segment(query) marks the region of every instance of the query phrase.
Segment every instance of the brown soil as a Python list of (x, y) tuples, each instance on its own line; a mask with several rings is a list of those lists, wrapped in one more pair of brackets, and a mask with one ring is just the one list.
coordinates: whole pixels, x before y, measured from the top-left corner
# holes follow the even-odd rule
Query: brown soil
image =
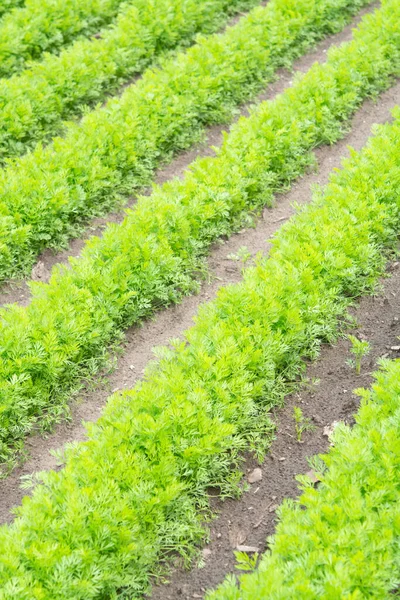
[[(203, 285), (198, 295), (186, 298), (181, 304), (160, 312), (155, 318), (129, 330), (123, 345), (123, 354), (117, 362), (115, 372), (102, 383), (98, 381), (81, 395), (79, 401), (73, 403), (71, 421), (56, 427), (53, 433), (46, 438), (31, 435), (25, 444), (30, 458), (6, 479), (0, 482), (0, 522), (11, 521), (10, 509), (19, 503), (26, 492), (19, 488), (21, 476), (37, 471), (56, 468), (56, 461), (48, 450), (61, 447), (68, 442), (84, 439), (86, 431), (81, 421), (94, 421), (98, 418), (110, 392), (117, 389), (133, 387), (140, 377), (145, 366), (152, 357), (152, 347), (167, 343), (172, 338), (180, 336), (184, 330), (190, 327), (200, 304), (214, 297), (218, 288), (241, 279), (240, 264), (226, 257), (245, 245), (253, 255), (268, 250), (267, 240), (293, 212), (292, 205), (294, 201), (300, 204), (310, 201), (310, 185), (317, 183), (323, 184), (327, 182), (329, 174), (334, 167), (339, 167), (341, 158), (348, 154), (348, 144), (358, 150), (365, 144), (373, 124), (387, 121), (390, 117), (390, 110), (400, 99), (400, 82), (379, 97), (379, 103), (366, 102), (353, 119), (350, 132), (344, 140), (332, 146), (317, 149), (318, 172), (306, 175), (296, 183), (288, 193), (279, 195), (276, 208), (266, 210), (254, 229), (245, 230), (232, 236), (228, 241), (215, 244), (209, 258), (210, 280)], [(166, 171), (159, 175), (166, 178), (182, 171), (187, 164), (185, 157), (180, 157), (174, 163), (176, 172)]]
[[(348, 339), (341, 339), (336, 345), (323, 347), (320, 358), (308, 367), (307, 374), (311, 384), (286, 399), (285, 408), (276, 413), (277, 427), (276, 438), (262, 466), (262, 481), (251, 484), (240, 500), (215, 501), (214, 507), (220, 516), (211, 524), (210, 541), (202, 550), (201, 557), (204, 566), (187, 571), (178, 566), (172, 571), (169, 583), (155, 586), (151, 595), (152, 600), (167, 600), (203, 598), (204, 592), (217, 586), (228, 573), (236, 573), (234, 550), (241, 545), (257, 548), (259, 552), (265, 552), (267, 536), (273, 535), (276, 521), (275, 511), (284, 498), (298, 496), (298, 486), (294, 476), (311, 470), (306, 458), (327, 451), (329, 444), (328, 438), (324, 433), (324, 427), (330, 427), (336, 421), (344, 421), (351, 424), (358, 405), (358, 398), (352, 392), (355, 388), (371, 386), (371, 371), (377, 369), (377, 360), (383, 356), (394, 358), (399, 357), (400, 313), (400, 263), (393, 263), (390, 268), (393, 272), (392, 277), (384, 282), (383, 294), (377, 297), (364, 297), (352, 312), (360, 326), (352, 333), (370, 342), (372, 348), (369, 356), (365, 358), (361, 376), (346, 362), (351, 357)], [(315, 431), (304, 433), (300, 445), (296, 439), (293, 416), (293, 406), (300, 406), (305, 416), (313, 420)], [(258, 465), (254, 459), (247, 457), (245, 469), (248, 477)], [(320, 383), (311, 383), (316, 378)]]
[[(315, 49), (296, 61), (293, 66), (293, 72), (282, 69), (277, 72), (275, 82), (271, 84), (252, 102), (242, 106), (238, 112), (238, 116), (247, 115), (249, 107), (255, 103), (269, 99), (280, 93), (287, 87), (291, 85), (294, 72), (306, 72), (315, 61), (324, 62), (327, 50), (332, 45), (337, 45), (350, 39), (352, 35), (352, 29), (357, 26), (363, 16), (377, 8), (378, 1), (361, 11), (343, 31), (335, 35), (329, 36), (318, 44)], [(46, 282), (50, 279), (52, 267), (57, 263), (68, 264), (68, 258), (79, 256), (88, 238), (94, 235), (100, 236), (108, 223), (121, 223), (125, 214), (123, 209), (92, 220), (87, 227), (87, 235), (71, 241), (66, 249), (58, 252), (48, 249), (41, 254), (31, 273), (31, 280)], [(204, 142), (196, 145), (190, 150), (179, 155), (169, 164), (157, 170), (154, 178), (155, 182), (160, 184), (176, 176), (182, 176), (189, 164), (199, 156), (213, 155), (212, 146), (219, 146), (222, 142), (222, 134), (227, 128), (226, 123), (205, 129)], [(9, 303), (18, 303), (23, 306), (29, 305), (31, 294), (28, 284), (29, 280), (13, 280), (1, 286), (0, 293), (0, 306)], [(137, 197), (131, 197), (125, 206), (131, 207), (135, 202)], [(235, 16), (230, 20), (231, 25), (238, 20), (240, 16)], [(142, 193), (150, 193), (149, 188)]]

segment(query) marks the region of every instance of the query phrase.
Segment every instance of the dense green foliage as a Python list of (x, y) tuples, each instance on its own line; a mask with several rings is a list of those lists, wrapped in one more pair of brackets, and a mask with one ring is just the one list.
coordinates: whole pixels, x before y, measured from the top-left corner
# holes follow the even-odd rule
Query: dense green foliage
[(81, 113), (86, 105), (104, 99), (105, 95), (133, 75), (142, 71), (155, 56), (182, 43), (191, 41), (198, 32), (210, 33), (223, 23), (232, 12), (254, 5), (254, 0), (207, 0), (200, 2), (196, 0), (135, 0), (122, 8), (116, 22), (97, 39), (80, 40), (57, 55), (46, 55), (42, 62), (35, 63), (27, 70), (8, 79), (0, 80), (0, 158), (21, 155), (38, 141), (60, 132), (62, 120)]
[[(13, 162), (0, 175), (0, 279), (22, 270), (28, 271), (39, 251), (46, 247), (59, 244), (76, 232), (84, 219), (110, 208), (125, 195), (150, 182), (155, 168), (161, 161), (198, 140), (206, 124), (228, 120), (236, 106), (260, 89), (280, 65), (287, 63), (324, 34), (344, 26), (352, 13), (370, 0), (271, 0), (266, 7), (258, 7), (223, 34), (200, 38), (195, 46), (162, 64), (162, 68), (147, 71), (139, 82), (125, 90), (121, 97), (111, 99), (105, 106), (90, 113), (78, 124), (71, 124), (64, 139), (58, 138), (46, 148), (39, 147), (33, 152)], [(387, 52), (395, 51), (393, 65), (397, 56), (396, 39), (392, 39), (389, 33), (383, 33), (382, 46), (388, 40)], [(394, 5), (393, 11), (398, 17), (399, 7)]]
[(13, 8), (21, 6), (24, 2), (26, 0), (0, 0), (0, 16), (1, 16), (8, 11)]
[[(346, 161), (343, 171), (335, 173), (326, 189), (277, 233), (269, 258), (260, 259), (255, 266), (246, 270), (243, 282), (220, 290), (216, 300), (200, 309), (195, 326), (171, 349), (158, 350), (160, 361), (148, 368), (146, 378), (133, 389), (111, 397), (99, 422), (89, 425), (89, 440), (67, 448), (62, 471), (42, 473), (32, 497), (26, 497), (13, 525), (0, 528), (0, 600), (74, 600), (138, 598), (159, 558), (173, 549), (187, 556), (201, 534), (201, 508), (207, 507), (207, 486), (220, 484), (224, 494), (237, 491), (238, 473), (230, 467), (237, 465), (239, 452), (250, 445), (261, 453), (272, 428), (267, 411), (281, 400), (285, 381), (290, 380), (301, 370), (304, 356), (316, 356), (320, 342), (332, 339), (351, 299), (373, 286), (384, 264), (383, 250), (395, 246), (399, 224), (400, 172), (400, 112), (393, 125), (383, 127), (363, 152)], [(399, 485), (387, 454), (380, 457), (380, 466), (388, 465), (387, 478)], [(374, 499), (385, 506), (381, 482)], [(361, 494), (355, 489), (356, 505), (350, 507), (356, 517)], [(390, 532), (385, 529), (381, 534), (391, 544)], [(379, 436), (372, 431), (371, 442)]]
[(344, 122), (366, 96), (386, 86), (400, 65), (400, 4), (395, 0), (385, 2), (384, 8), (364, 20), (353, 41), (331, 51), (326, 64), (316, 65), (281, 96), (254, 109), (249, 118), (240, 120), (233, 128), (216, 157), (197, 161), (183, 180), (177, 179), (155, 188), (151, 197), (143, 196), (121, 225), (109, 225), (102, 238), (91, 238), (80, 258), (71, 260), (71, 268), (61, 267), (55, 269), (49, 284), (32, 283), (33, 299), (28, 307), (10, 306), (0, 311), (0, 455), (3, 462), (13, 455), (13, 445), (35, 426), (46, 426), (64, 412), (71, 388), (82, 374), (93, 373), (100, 365), (108, 345), (127, 326), (136, 322), (156, 308), (174, 301), (194, 288), (193, 275), (200, 267), (199, 262), (213, 240), (239, 226), (248, 211), (270, 203), (276, 189), (283, 188), (312, 161), (312, 150), (317, 144), (333, 142), (343, 134)]
[(97, 32), (100, 27), (110, 22), (117, 12), (122, 0), (26, 0), (23, 7), (15, 9), (4, 15), (0, 22), (0, 77), (5, 77), (24, 68), (29, 60), (37, 59), (46, 51), (56, 52), (60, 48), (69, 43), (79, 35), (86, 35)]
[(384, 370), (376, 374), (376, 382), (371, 391), (362, 391), (363, 399), (354, 428), (343, 426), (336, 428), (333, 440), (334, 445), (323, 459), (322, 466), (329, 469), (319, 474), (322, 483), (316, 490), (306, 477), (300, 478), (304, 486), (303, 494), (296, 502), (286, 501), (279, 510), (280, 521), (275, 535), (269, 539), (270, 549), (263, 559), (257, 572), (241, 577), (240, 590), (233, 579), (229, 579), (219, 590), (207, 596), (208, 600), (286, 600), (293, 597), (297, 600), (344, 599), (361, 599), (386, 600), (400, 584), (399, 563), (400, 516), (400, 361), (388, 361), (383, 364)]

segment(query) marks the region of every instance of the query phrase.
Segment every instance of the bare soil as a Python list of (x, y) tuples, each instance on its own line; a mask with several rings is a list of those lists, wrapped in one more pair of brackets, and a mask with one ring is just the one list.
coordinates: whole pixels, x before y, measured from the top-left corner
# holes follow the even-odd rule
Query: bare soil
[[(248, 108), (254, 104), (274, 97), (292, 84), (293, 76), (295, 72), (306, 72), (315, 61), (324, 62), (329, 47), (351, 39), (352, 35), (352, 29), (357, 26), (363, 16), (372, 11), (378, 6), (378, 1), (362, 10), (342, 32), (327, 37), (317, 45), (315, 49), (299, 59), (294, 63), (292, 71), (282, 69), (277, 72), (275, 81), (271, 83), (251, 102), (242, 106), (238, 109), (237, 118), (243, 115), (248, 115)], [(87, 240), (93, 235), (100, 236), (108, 223), (121, 223), (125, 214), (125, 210), (119, 210), (108, 214), (103, 217), (96, 218), (88, 223), (86, 235), (72, 240), (66, 249), (58, 252), (50, 249), (45, 250), (39, 257), (32, 270), (30, 280), (46, 282), (50, 279), (52, 267), (58, 263), (67, 264), (69, 257), (79, 256)], [(203, 142), (194, 146), (191, 150), (180, 154), (170, 163), (157, 170), (153, 181), (160, 184), (176, 176), (182, 177), (187, 167), (199, 156), (211, 156), (215, 154), (211, 146), (220, 146), (223, 138), (223, 132), (228, 128), (226, 124), (220, 124), (206, 129)], [(30, 302), (31, 294), (29, 286), (29, 279), (8, 281), (0, 287), (0, 305), (15, 303), (25, 306)], [(136, 203), (136, 196), (132, 196), (125, 206), (130, 207)], [(230, 26), (239, 20), (240, 15), (236, 15), (229, 21)], [(145, 188), (141, 193), (150, 193), (150, 188)], [(124, 88), (133, 82), (125, 83)]]
[[(276, 438), (261, 467), (262, 479), (251, 484), (240, 500), (214, 501), (214, 508), (220, 514), (210, 527), (210, 542), (201, 550), (202, 568), (194, 568), (188, 572), (178, 565), (171, 573), (168, 583), (155, 586), (151, 595), (152, 600), (167, 600), (203, 598), (206, 590), (212, 589), (222, 582), (228, 573), (240, 574), (235, 567), (234, 551), (239, 546), (248, 546), (263, 553), (267, 547), (267, 537), (274, 533), (276, 522), (275, 511), (285, 497), (295, 497), (300, 493), (294, 476), (311, 471), (307, 459), (317, 454), (326, 452), (329, 446), (329, 440), (324, 429), (329, 428), (337, 421), (353, 424), (353, 414), (357, 411), (359, 400), (352, 390), (361, 387), (369, 387), (372, 381), (371, 371), (377, 369), (377, 360), (384, 356), (395, 358), (399, 357), (400, 315), (400, 272), (399, 263), (392, 263), (389, 268), (393, 276), (383, 282), (383, 293), (378, 296), (362, 298), (356, 308), (351, 310), (359, 326), (353, 331), (358, 337), (369, 341), (372, 347), (370, 354), (364, 360), (361, 375), (357, 375), (353, 367), (348, 365), (350, 342), (346, 339), (340, 339), (336, 345), (323, 347), (320, 358), (308, 367), (307, 375), (311, 382), (316, 378), (320, 383), (308, 385), (285, 399), (285, 407), (274, 414), (277, 424)], [(302, 443), (297, 443), (293, 415), (294, 406), (300, 406), (304, 415), (312, 420), (316, 430), (302, 434)], [(247, 478), (253, 474), (255, 468), (260, 467), (253, 458), (247, 457), (245, 468)]]
[[(111, 391), (132, 388), (142, 375), (143, 370), (149, 360), (153, 358), (152, 347), (167, 343), (172, 338), (179, 337), (191, 324), (200, 304), (214, 297), (219, 288), (241, 280), (240, 264), (229, 259), (228, 255), (236, 253), (242, 246), (246, 246), (252, 255), (268, 251), (269, 245), (267, 241), (293, 213), (292, 202), (303, 204), (311, 200), (310, 185), (326, 183), (333, 168), (340, 166), (341, 157), (348, 155), (348, 144), (358, 150), (364, 145), (371, 133), (371, 126), (375, 123), (383, 123), (390, 119), (390, 111), (400, 100), (400, 82), (380, 96), (378, 103), (367, 101), (352, 119), (350, 132), (343, 141), (328, 147), (322, 147), (316, 150), (318, 171), (306, 175), (297, 182), (288, 193), (278, 195), (276, 206), (270, 209), (265, 209), (255, 228), (246, 230), (234, 235), (228, 240), (215, 244), (210, 254), (209, 263), (210, 278), (201, 288), (198, 295), (185, 298), (181, 304), (169, 308), (157, 314), (154, 318), (128, 330), (115, 371), (103, 381), (99, 379), (82, 393), (77, 401), (73, 402), (71, 420), (56, 427), (51, 435), (44, 437), (32, 435), (27, 439), (26, 447), (29, 457), (25, 464), (15, 469), (8, 478), (0, 482), (0, 522), (10, 522), (13, 517), (10, 511), (12, 507), (19, 504), (26, 491), (20, 489), (20, 476), (56, 467), (56, 459), (48, 452), (71, 441), (85, 439), (84, 421), (96, 421)], [(166, 169), (158, 174), (159, 181), (181, 173), (197, 153), (206, 153), (206, 148), (198, 148), (179, 157)], [(307, 69), (318, 56), (314, 53), (296, 63), (297, 69)], [(272, 95), (280, 91), (284, 77), (269, 88), (267, 94)], [(208, 139), (208, 143), (218, 143), (220, 129), (215, 128)], [(327, 47), (323, 46), (318, 50), (323, 53)], [(340, 36), (351, 35), (348, 30)]]

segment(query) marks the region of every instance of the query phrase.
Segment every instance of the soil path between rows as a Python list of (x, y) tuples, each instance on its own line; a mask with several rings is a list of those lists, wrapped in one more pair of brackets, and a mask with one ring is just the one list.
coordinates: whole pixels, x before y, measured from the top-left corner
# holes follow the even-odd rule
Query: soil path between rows
[(9, 511), (14, 506), (20, 504), (22, 497), (28, 493), (20, 488), (20, 477), (33, 472), (57, 468), (56, 459), (48, 451), (60, 448), (66, 443), (84, 439), (86, 431), (82, 421), (95, 421), (99, 417), (108, 397), (112, 391), (132, 388), (140, 378), (146, 365), (153, 357), (152, 348), (168, 343), (170, 339), (178, 337), (192, 325), (200, 304), (214, 298), (219, 288), (241, 280), (241, 265), (227, 257), (245, 245), (253, 256), (259, 252), (267, 252), (270, 245), (266, 242), (293, 213), (292, 203), (304, 204), (311, 199), (310, 185), (326, 183), (333, 168), (340, 166), (341, 158), (349, 154), (347, 144), (358, 150), (364, 145), (371, 133), (371, 126), (375, 123), (382, 123), (390, 119), (390, 111), (396, 103), (400, 103), (400, 81), (394, 86), (379, 97), (378, 103), (366, 102), (353, 119), (350, 132), (344, 140), (332, 146), (319, 148), (316, 152), (318, 164), (318, 172), (306, 175), (296, 183), (288, 193), (278, 195), (276, 207), (265, 210), (254, 229), (245, 230), (232, 236), (229, 240), (215, 244), (209, 259), (210, 280), (202, 285), (199, 294), (185, 298), (182, 303), (159, 312), (154, 318), (128, 330), (115, 371), (102, 382), (99, 377), (72, 405), (71, 422), (58, 425), (49, 437), (31, 436), (26, 440), (26, 447), (29, 457), (25, 464), (15, 469), (11, 475), (0, 483), (0, 522), (10, 522), (14, 516)]
[[(315, 61), (324, 62), (327, 50), (331, 46), (351, 39), (353, 30), (359, 23), (364, 15), (374, 11), (380, 3), (376, 2), (363, 9), (354, 17), (349, 25), (337, 34), (328, 36), (317, 45), (314, 49), (293, 63), (293, 72), (282, 69), (277, 71), (275, 81), (267, 85), (264, 91), (259, 94), (254, 100), (240, 107), (235, 122), (239, 116), (248, 115), (248, 108), (256, 103), (272, 98), (281, 92), (292, 83), (294, 73), (307, 71)], [(75, 257), (79, 256), (87, 240), (93, 235), (101, 236), (108, 223), (121, 223), (125, 214), (124, 208), (117, 211), (109, 213), (103, 217), (94, 219), (88, 223), (86, 235), (73, 239), (65, 250), (57, 252), (48, 249), (42, 253), (32, 270), (31, 279), (35, 281), (47, 282), (50, 277), (52, 268), (56, 263), (67, 264), (69, 257)], [(222, 124), (206, 128), (203, 142), (194, 146), (190, 150), (180, 154), (167, 165), (156, 170), (154, 181), (160, 184), (176, 176), (182, 177), (186, 169), (197, 157), (215, 155), (212, 146), (221, 146), (224, 131), (229, 130), (229, 125)], [(24, 307), (30, 302), (31, 294), (27, 279), (10, 281), (1, 286), (0, 293), (0, 306), (9, 303), (18, 303)], [(137, 194), (129, 199), (125, 207), (134, 206)], [(229, 23), (231, 25), (239, 20), (240, 16), (236, 15)], [(149, 194), (152, 188), (146, 188), (142, 193)]]
[[(352, 425), (354, 415), (359, 405), (359, 399), (352, 391), (358, 388), (371, 386), (371, 371), (377, 370), (377, 360), (382, 357), (396, 358), (400, 357), (400, 265), (396, 262), (389, 266), (393, 276), (383, 282), (383, 294), (362, 298), (355, 308), (350, 311), (357, 320), (358, 328), (351, 331), (360, 338), (371, 342), (371, 353), (364, 359), (360, 376), (347, 362), (351, 357), (349, 340), (341, 338), (334, 346), (323, 346), (319, 359), (308, 366), (307, 373), (309, 384), (286, 398), (285, 407), (274, 414), (277, 424), (276, 438), (261, 467), (251, 456), (247, 458), (244, 469), (247, 476), (254, 475), (254, 468), (261, 468), (262, 479), (249, 485), (250, 489), (238, 500), (214, 501), (214, 509), (220, 514), (210, 527), (210, 541), (203, 549), (201, 555), (202, 568), (194, 567), (190, 572), (178, 566), (171, 573), (169, 583), (156, 586), (150, 596), (152, 600), (169, 600), (203, 598), (206, 590), (212, 589), (222, 582), (227, 574), (240, 574), (235, 567), (234, 550), (239, 546), (248, 546), (263, 553), (267, 547), (267, 537), (274, 533), (276, 522), (275, 511), (285, 497), (297, 497), (299, 492), (295, 475), (308, 473), (311, 469), (307, 459), (328, 450), (329, 442), (327, 434), (335, 422), (342, 421)], [(302, 444), (297, 443), (292, 409), (296, 406), (302, 409), (304, 416), (312, 420), (316, 430), (302, 434)]]

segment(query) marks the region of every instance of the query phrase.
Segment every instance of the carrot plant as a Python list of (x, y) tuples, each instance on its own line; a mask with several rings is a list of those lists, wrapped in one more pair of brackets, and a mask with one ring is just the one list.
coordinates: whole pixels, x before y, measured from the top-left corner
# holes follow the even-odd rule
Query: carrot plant
[(78, 386), (81, 376), (90, 377), (102, 365), (109, 345), (119, 339), (124, 328), (138, 321), (156, 308), (176, 301), (197, 287), (192, 275), (203, 266), (202, 260), (211, 243), (220, 236), (240, 227), (248, 212), (270, 203), (277, 188), (284, 188), (312, 162), (312, 150), (317, 144), (337, 140), (346, 128), (344, 123), (363, 99), (389, 85), (391, 74), (399, 71), (400, 32), (398, 28), (400, 4), (393, 0), (363, 22), (353, 41), (333, 50), (324, 65), (316, 65), (276, 100), (259, 105), (233, 128), (215, 157), (196, 161), (183, 180), (177, 179), (155, 188), (151, 197), (142, 196), (121, 225), (112, 225), (106, 229), (102, 238), (91, 238), (79, 259), (72, 259), (69, 267), (56, 267), (48, 285), (32, 283), (33, 300), (28, 307), (10, 306), (0, 310), (0, 458), (5, 465), (14, 458), (24, 436), (35, 427), (45, 429), (64, 416), (71, 393)]
[(361, 371), (362, 360), (365, 356), (369, 354), (370, 350), (370, 345), (368, 341), (364, 340), (360, 340), (356, 337), (352, 335), (348, 335), (348, 338), (351, 343), (350, 351), (353, 355), (355, 357), (351, 364), (354, 365), (356, 372), (359, 375)]
[(94, 105), (129, 78), (145, 69), (154, 58), (179, 45), (190, 43), (198, 32), (211, 33), (227, 20), (229, 15), (236, 11), (251, 7), (255, 2), (251, 0), (210, 0), (199, 2), (192, 0), (152, 0), (133, 0), (122, 6), (116, 22), (97, 39), (80, 39), (56, 55), (47, 53), (41, 62), (36, 62), (23, 72), (8, 79), (0, 79), (0, 158), (4, 159), (22, 154), (36, 144), (63, 130), (63, 120), (82, 114), (85, 106)]
[(25, 0), (24, 6), (17, 8), (4, 15), (0, 22), (0, 77), (6, 77), (25, 68), (30, 60), (37, 59), (45, 52), (54, 52), (69, 43), (79, 35), (87, 35), (97, 32), (99, 28), (110, 22), (117, 13), (122, 0)]
[(296, 405), (293, 410), (293, 416), (295, 424), (295, 429), (297, 441), (302, 444), (302, 438), (303, 434), (307, 431), (311, 431), (315, 430), (315, 426), (312, 423), (310, 418), (305, 417), (301, 408)]
[[(196, 45), (161, 64), (160, 68), (148, 70), (137, 84), (127, 88), (121, 97), (111, 99), (106, 105), (90, 113), (78, 124), (69, 124), (64, 138), (57, 138), (47, 147), (38, 146), (35, 151), (11, 163), (0, 174), (0, 280), (30, 269), (38, 253), (45, 248), (65, 244), (68, 238), (82, 229), (82, 223), (89, 217), (111, 208), (132, 192), (151, 182), (155, 168), (174, 153), (189, 146), (200, 137), (206, 125), (229, 120), (238, 104), (252, 96), (270, 80), (278, 67), (287, 64), (326, 33), (344, 26), (352, 12), (369, 0), (272, 0), (264, 7), (258, 7), (222, 34), (200, 37)], [(382, 35), (378, 65), (382, 65), (385, 53), (394, 53), (393, 59), (389, 58), (390, 71), (396, 60), (396, 33), (391, 30)], [(371, 36), (378, 37), (378, 27)], [(394, 4), (395, 16), (399, 7)], [(42, 117), (47, 120), (47, 109)], [(34, 133), (34, 124), (28, 128)], [(348, 101), (352, 107), (352, 95)]]
[(275, 535), (269, 539), (269, 549), (255, 573), (241, 577), (239, 587), (232, 577), (215, 592), (208, 595), (207, 600), (258, 600), (295, 598), (299, 600), (318, 600), (322, 598), (362, 598), (369, 599), (388, 598), (400, 583), (398, 564), (399, 560), (400, 514), (400, 446), (398, 433), (400, 426), (400, 361), (387, 361), (382, 363), (382, 370), (375, 374), (375, 383), (371, 390), (360, 391), (362, 403), (356, 417), (356, 425), (352, 428), (342, 425), (334, 431), (334, 445), (323, 459), (326, 469), (320, 476), (322, 482), (316, 490), (305, 477), (299, 477), (304, 491), (297, 501), (285, 501), (278, 511), (280, 519)]
[[(207, 489), (218, 485), (225, 496), (239, 493), (241, 452), (249, 447), (261, 454), (268, 446), (273, 428), (268, 412), (283, 399), (286, 381), (292, 382), (304, 368), (304, 357), (316, 357), (321, 342), (333, 340), (353, 298), (374, 288), (385, 262), (385, 251), (396, 247), (400, 210), (400, 113), (396, 111), (394, 123), (377, 128), (376, 136), (360, 154), (353, 152), (341, 171), (336, 171), (325, 190), (316, 191), (312, 204), (307, 206), (278, 231), (268, 258), (260, 258), (254, 267), (246, 269), (243, 282), (220, 290), (216, 300), (200, 308), (194, 327), (170, 347), (157, 350), (158, 361), (148, 367), (145, 377), (134, 389), (111, 396), (99, 421), (88, 425), (88, 440), (66, 448), (64, 469), (37, 475), (40, 483), (17, 510), (14, 524), (0, 528), (0, 600), (82, 600), (140, 597), (148, 588), (150, 574), (157, 573), (157, 561), (175, 551), (190, 560), (195, 544), (202, 538), (204, 517), (208, 514)], [(335, 496), (327, 496), (329, 502), (308, 534), (299, 539), (296, 528), (291, 547), (305, 549), (292, 564), (297, 568), (297, 598), (313, 587), (302, 588), (302, 564), (324, 574), (328, 591), (342, 589), (351, 593), (358, 584), (374, 598), (397, 582), (392, 555), (398, 551), (398, 414), (399, 383), (395, 388), (382, 386), (382, 398), (392, 399), (393, 412), (376, 419), (373, 402), (366, 401), (365, 418), (371, 425), (361, 447), (350, 442), (343, 454), (349, 469), (344, 479), (338, 474), (338, 487), (346, 494), (343, 504), (335, 510)], [(350, 568), (334, 552), (323, 554), (326, 562), (316, 561), (315, 544), (329, 548), (331, 528), (345, 558), (350, 555)], [(285, 547), (290, 541), (291, 528), (282, 536), (283, 565), (287, 565)], [(307, 522), (309, 512), (298, 509), (297, 514)], [(106, 323), (99, 311), (97, 325)], [(307, 496), (313, 498), (317, 490), (310, 489)], [(380, 460), (377, 478), (375, 460)], [(346, 579), (346, 567), (352, 576)]]
[(13, 8), (15, 8), (21, 6), (24, 2), (24, 0), (0, 0), (0, 16), (1, 16), (5, 13)]

